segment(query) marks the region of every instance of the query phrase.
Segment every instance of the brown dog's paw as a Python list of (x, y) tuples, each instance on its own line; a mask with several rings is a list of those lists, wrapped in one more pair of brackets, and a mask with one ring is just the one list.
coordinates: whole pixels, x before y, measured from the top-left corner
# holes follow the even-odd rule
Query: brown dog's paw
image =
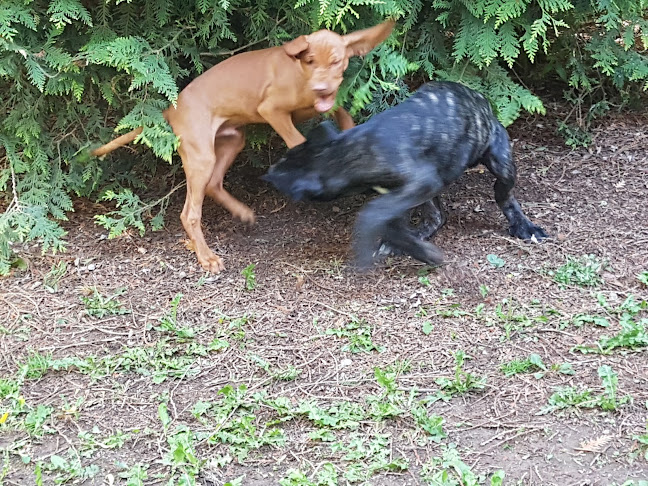
[(209, 257), (203, 259), (199, 258), (199, 262), (201, 266), (204, 270), (213, 274), (219, 273), (225, 270), (225, 267), (222, 259), (218, 256), (212, 253)]
[(236, 211), (232, 213), (235, 218), (239, 220), (245, 224), (252, 225), (256, 223), (256, 217), (254, 211), (247, 206), (243, 206)]

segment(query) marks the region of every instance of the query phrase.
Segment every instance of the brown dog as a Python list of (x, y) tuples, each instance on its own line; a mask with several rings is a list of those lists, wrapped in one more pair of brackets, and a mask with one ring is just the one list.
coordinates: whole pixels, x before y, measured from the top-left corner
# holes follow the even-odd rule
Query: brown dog
[[(244, 145), (245, 137), (242, 126), (254, 123), (268, 123), (283, 139), (289, 149), (306, 141), (293, 123), (306, 120), (332, 109), (350, 57), (364, 55), (389, 36), (394, 26), (394, 21), (389, 20), (379, 25), (342, 36), (326, 29), (307, 35), (303, 35), (281, 46), (238, 54), (216, 65), (192, 81), (179, 94), (176, 107), (169, 107), (163, 114), (180, 140), (179, 150), (187, 181), (187, 196), (180, 219), (190, 239), (200, 264), (205, 270), (216, 273), (224, 269), (223, 260), (208, 247), (201, 228), (202, 207), (205, 194), (230, 211), (233, 216), (246, 223), (254, 223), (255, 217), (253, 210), (236, 199), (223, 188), (224, 175)], [(102, 156), (134, 140), (143, 130), (138, 128), (91, 152), (95, 156)], [(333, 113), (341, 129), (354, 127), (353, 119), (341, 107)]]

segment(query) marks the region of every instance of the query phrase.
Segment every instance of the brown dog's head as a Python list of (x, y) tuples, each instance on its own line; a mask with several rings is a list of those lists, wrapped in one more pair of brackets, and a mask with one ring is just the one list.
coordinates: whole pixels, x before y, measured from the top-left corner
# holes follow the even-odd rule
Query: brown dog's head
[(334, 105), (338, 89), (343, 79), (343, 74), (348, 66), (349, 58), (353, 56), (361, 56), (366, 54), (389, 36), (395, 24), (392, 19), (373, 27), (343, 35), (327, 30), (321, 30), (308, 35), (303, 35), (287, 43), (283, 47), (287, 54), (299, 59), (306, 74), (309, 79), (309, 86), (315, 96), (314, 108), (322, 113), (330, 110)]

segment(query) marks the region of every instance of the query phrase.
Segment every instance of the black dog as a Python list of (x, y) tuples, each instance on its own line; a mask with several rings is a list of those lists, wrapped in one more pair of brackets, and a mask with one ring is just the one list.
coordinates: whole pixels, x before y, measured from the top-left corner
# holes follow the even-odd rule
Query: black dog
[[(495, 117), (487, 100), (480, 94), (458, 83), (446, 82), (432, 82), (424, 85), (404, 103), (372, 117), (368, 122), (341, 133), (326, 121), (310, 133), (305, 143), (291, 150), (262, 177), (295, 200), (324, 201), (376, 187), (381, 195), (367, 204), (358, 215), (353, 246), (357, 265), (361, 270), (371, 265), (381, 241), (425, 263), (440, 264), (443, 258), (441, 251), (434, 244), (421, 240), (434, 234), (445, 221), (436, 195), (446, 186), (460, 177), (465, 170), (482, 162), (495, 177), (495, 200), (510, 224), (509, 234), (524, 240), (548, 238), (545, 231), (531, 222), (522, 212), (519, 204), (511, 192), (515, 184), (516, 173), (507, 132)], [(422, 224), (417, 232), (410, 224), (410, 210), (419, 206), (422, 210)]]

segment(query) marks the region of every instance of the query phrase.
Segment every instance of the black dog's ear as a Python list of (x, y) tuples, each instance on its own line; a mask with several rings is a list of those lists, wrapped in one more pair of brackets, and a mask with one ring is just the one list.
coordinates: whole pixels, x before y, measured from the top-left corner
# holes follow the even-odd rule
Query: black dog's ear
[(325, 120), (308, 133), (307, 137), (307, 141), (311, 143), (320, 144), (326, 143), (333, 140), (339, 136), (339, 131), (333, 122), (329, 120)]

